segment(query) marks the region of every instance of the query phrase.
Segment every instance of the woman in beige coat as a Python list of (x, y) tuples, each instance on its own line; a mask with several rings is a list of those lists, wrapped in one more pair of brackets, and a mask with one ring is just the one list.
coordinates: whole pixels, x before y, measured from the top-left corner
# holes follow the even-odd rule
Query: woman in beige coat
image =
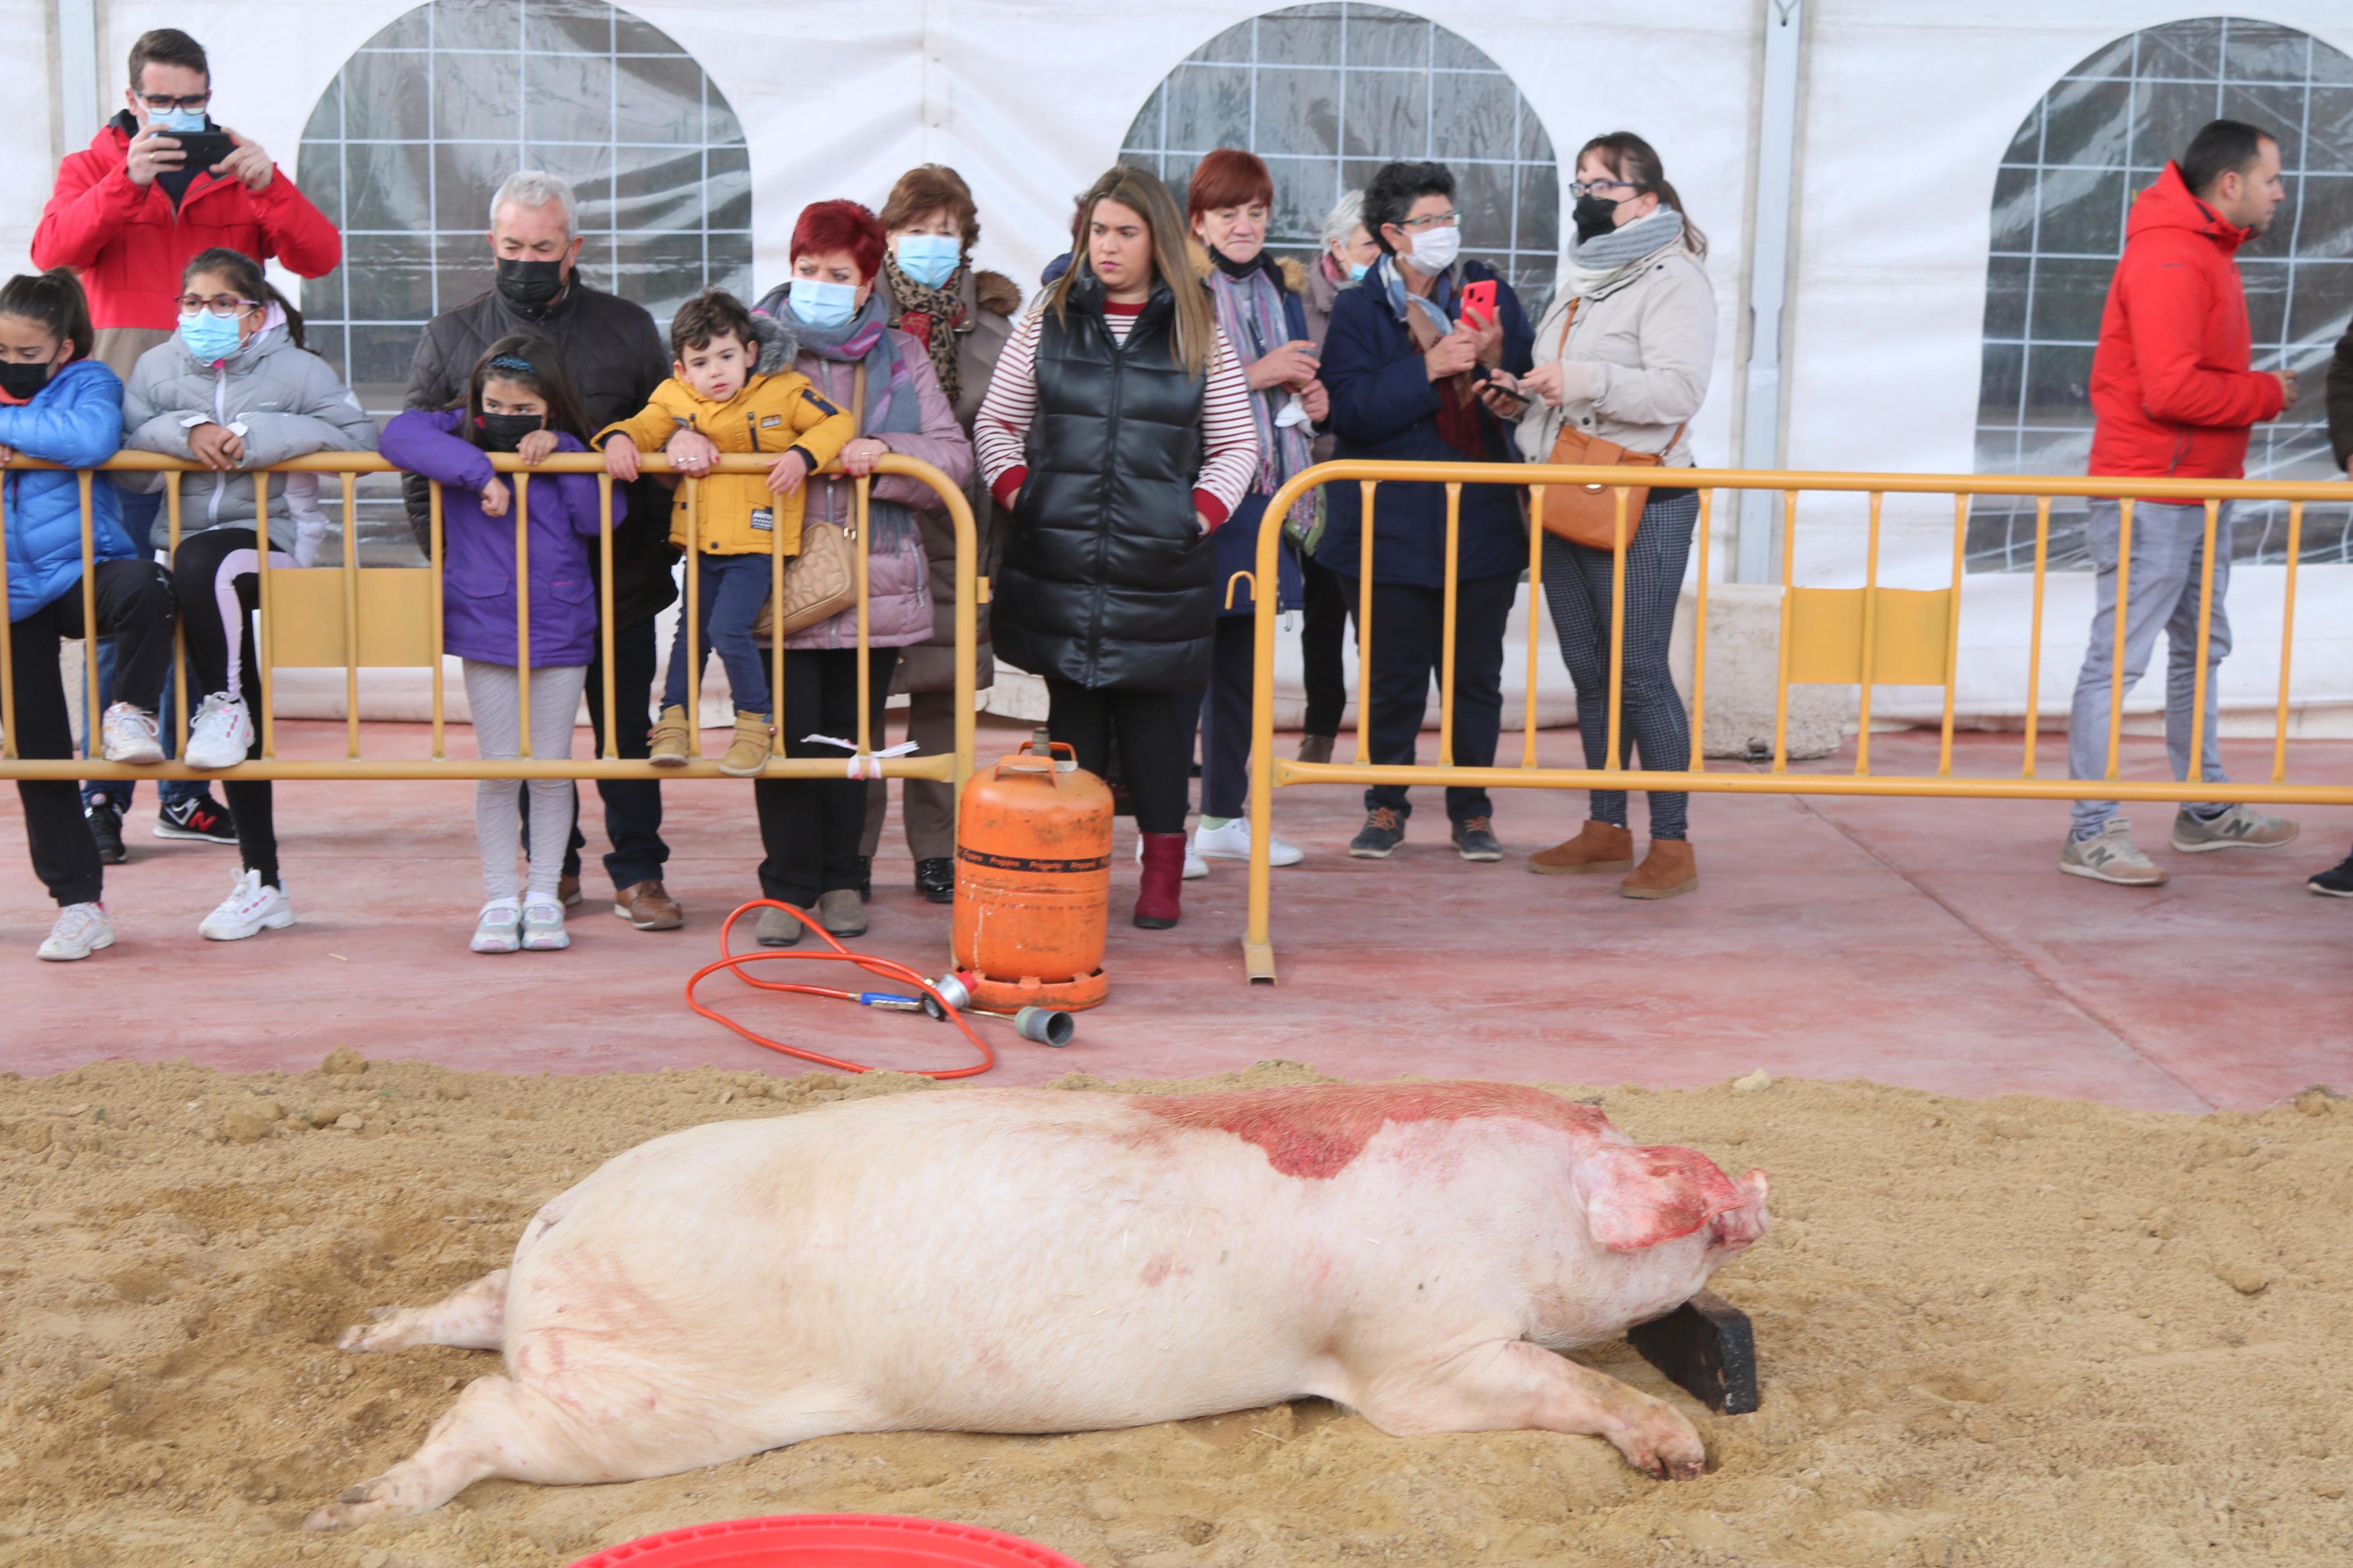
[[(1622, 132), (1592, 140), (1580, 151), (1573, 190), (1577, 238), (1568, 253), (1556, 298), (1535, 332), (1535, 368), (1516, 384), (1527, 400), (1517, 437), (1527, 459), (1546, 461), (1564, 426), (1640, 452), (1663, 453), (1667, 468), (1694, 465), (1687, 427), (1705, 397), (1715, 349), (1716, 308), (1703, 261), (1705, 239), (1687, 220), (1652, 147), (1637, 135)], [(1670, 675), (1668, 648), (1699, 509), (1694, 489), (1653, 486), (1626, 552), (1621, 765), (1638, 752), (1644, 770), (1678, 770), (1688, 766), (1690, 742), (1685, 705)], [(1613, 554), (1548, 535), (1544, 542), (1544, 591), (1575, 687), (1588, 767), (1599, 769), (1607, 762)], [(1667, 899), (1697, 887), (1695, 863), (1686, 833), (1684, 792), (1650, 793), (1650, 851), (1635, 868), (1625, 791), (1592, 791), (1589, 819), (1573, 839), (1531, 857), (1530, 868), (1540, 873), (1626, 873), (1620, 893), (1637, 899)]]

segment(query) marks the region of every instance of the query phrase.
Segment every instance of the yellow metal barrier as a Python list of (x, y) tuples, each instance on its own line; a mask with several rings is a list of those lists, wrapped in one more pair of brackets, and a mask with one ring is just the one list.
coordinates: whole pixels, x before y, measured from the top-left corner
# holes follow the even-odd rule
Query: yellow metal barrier
[[(374, 453), (322, 453), (256, 471), (259, 535), (268, 529), (268, 474), (318, 473), (341, 476), (344, 559), (337, 567), (271, 568), (267, 548), (259, 552), (259, 633), (257, 649), (261, 757), (227, 769), (196, 772), (177, 760), (148, 767), (89, 759), (28, 759), (16, 756), (10, 628), (0, 624), (0, 779), (595, 778), (720, 777), (716, 759), (695, 756), (682, 768), (654, 769), (648, 761), (619, 758), (613, 653), (612, 484), (596, 454), (556, 454), (532, 467), (511, 454), (488, 455), (500, 474), (597, 474), (604, 754), (582, 759), (533, 759), (530, 754), (528, 486), (512, 486), (517, 570), (517, 648), (522, 753), (519, 760), (490, 761), (446, 755), (442, 648), (443, 507), (440, 485), (432, 484), (427, 569), (358, 565), (355, 489), (357, 475), (401, 471)], [(957, 719), (952, 756), (876, 758), (870, 720), (868, 576), (870, 477), (853, 479), (860, 700), (856, 752), (868, 776), (930, 779), (962, 786), (972, 772), (978, 561), (974, 520), (964, 492), (932, 464), (888, 454), (878, 460), (874, 473), (918, 479), (942, 498), (956, 533), (955, 675)], [(338, 667), (345, 672), (346, 756), (341, 760), (282, 759), (276, 755), (273, 675), (277, 668)], [(362, 756), (357, 679), (361, 667), (419, 667), (432, 670), (429, 758), (368, 758)], [(183, 533), (182, 476), (209, 471), (184, 460), (126, 451), (103, 465), (103, 470), (164, 472), (167, 541), (175, 552)], [(84, 628), (96, 631), (92, 470), (80, 471)], [(849, 759), (775, 756), (761, 776), (839, 778)], [(189, 710), (184, 648), (174, 647), (175, 757), (185, 753)], [(733, 454), (713, 460), (710, 473), (765, 473), (774, 458)], [(776, 732), (785, 733), (782, 638), (771, 649)], [(697, 552), (688, 550), (685, 615), (697, 626)], [(98, 660), (85, 658), (86, 711), (98, 713)], [(687, 477), (690, 539), (698, 524), (702, 479)], [(780, 530), (772, 534), (772, 580), (780, 586), (786, 560)], [(700, 717), (701, 669), (690, 671), (688, 711)], [(17, 457), (5, 468), (56, 470), (57, 465)], [(648, 472), (669, 472), (668, 458), (651, 454), (642, 460)], [(4, 555), (7, 518), (0, 504), (0, 555)]]
[[(2346, 500), (2346, 484), (2026, 476), (1917, 475), (1681, 469), (1673, 480), (1700, 491), (1690, 761), (1685, 770), (1629, 770), (1621, 764), (1625, 549), (1631, 529), (1626, 468), (1479, 463), (1339, 461), (1314, 466), (1288, 481), (1268, 502), (1268, 517), (1285, 516), (1302, 493), (1315, 486), (1355, 480), (1362, 494), (1356, 741), (1354, 761), (1311, 763), (1276, 758), (1273, 749), (1275, 596), (1257, 596), (1251, 764), (1250, 899), (1244, 949), (1250, 979), (1271, 984), (1271, 864), (1272, 791), (1288, 784), (1337, 784), (2024, 799), (2209, 800), (2291, 805), (2353, 805), (2353, 786), (2285, 783), (2285, 749), (2296, 570), (2305, 503)], [(2206, 531), (2193, 706), (2204, 714), (2219, 511), (2224, 500), (2288, 500), (2286, 592), (2272, 771), (2265, 782), (2215, 784), (2126, 781), (2118, 776), (2134, 504), (2204, 504)], [(1869, 499), (1865, 581), (1860, 589), (1786, 587), (1782, 596), (1774, 749), (1769, 772), (1707, 769), (1703, 750), (1712, 501), (1724, 490), (1766, 490), (1782, 495), (1782, 584), (1793, 580), (1799, 495), (1805, 492), (1862, 493)], [(1537, 767), (1535, 702), (1544, 489), (1558, 484), (1612, 489), (1617, 498), (1606, 762), (1602, 769)], [(2051, 500), (2059, 496), (2120, 499), (2120, 542), (2105, 778), (2082, 781), (2039, 777), (2034, 759)], [(1453, 764), (1454, 637), (1461, 496), (1466, 483), (1528, 488), (1530, 626), (1524, 745), (1518, 767)], [(1978, 495), (2025, 496), (2038, 500), (2023, 763), (2015, 778), (1953, 775), (1954, 698), (1968, 498)], [(1373, 764), (1368, 752), (1375, 495), (1382, 482), (1435, 483), (1445, 486), (1443, 634), (1438, 764)], [(1883, 500), (1893, 493), (1954, 497), (1950, 585), (1931, 590), (1883, 588), (1878, 584)], [(1787, 756), (1788, 688), (1807, 683), (1859, 684), (1861, 690), (1856, 763), (1852, 774), (1789, 773)], [(1869, 731), (1873, 685), (1938, 685), (1944, 688), (1938, 767), (1934, 776), (1873, 773)], [(1274, 582), (1281, 530), (1261, 529), (1255, 580)], [(2200, 778), (2205, 742), (2203, 722), (2194, 725), (2188, 776)]]

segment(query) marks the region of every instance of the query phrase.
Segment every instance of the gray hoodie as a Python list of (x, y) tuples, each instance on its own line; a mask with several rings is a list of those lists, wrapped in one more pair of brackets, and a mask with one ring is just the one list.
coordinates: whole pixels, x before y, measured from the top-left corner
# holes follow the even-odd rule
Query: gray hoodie
[[(292, 345), (282, 327), (270, 327), (246, 342), (237, 353), (216, 366), (199, 365), (177, 337), (146, 352), (136, 363), (123, 398), (124, 448), (190, 458), (189, 434), (206, 423), (222, 424), (244, 437), (247, 470), (321, 451), (375, 451), (377, 427), (324, 360)], [(185, 475), (181, 480), (183, 536), (223, 526), (251, 526), (256, 515), (255, 481), (248, 472)], [(298, 548), (298, 524), (284, 501), (282, 479), (269, 508), (272, 545), (290, 553)], [(121, 473), (116, 479), (126, 489), (148, 493), (165, 488), (161, 473)], [(168, 545), (168, 516), (159, 508), (150, 542), (157, 549)]]

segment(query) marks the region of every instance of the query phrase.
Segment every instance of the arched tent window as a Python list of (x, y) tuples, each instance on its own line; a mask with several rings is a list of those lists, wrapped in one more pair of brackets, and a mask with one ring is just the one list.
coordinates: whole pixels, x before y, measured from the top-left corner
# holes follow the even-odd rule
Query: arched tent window
[[(2092, 426), (2087, 380), (2109, 279), (2122, 249), (2129, 205), (2210, 119), (2243, 119), (2279, 138), (2287, 196), (2268, 232), (2240, 250), (2258, 369), (2295, 368), (2303, 373), (2303, 398), (2284, 420), (2255, 426), (2247, 460), (2248, 477), (2308, 480), (2333, 475), (2319, 382), (2331, 348), (2353, 314), (2353, 58), (2294, 28), (2239, 18), (2210, 17), (2163, 24), (2116, 40), (2068, 71), (2023, 121), (1997, 174), (1976, 452), (1979, 472), (2080, 474), (2087, 468)], [(1972, 570), (2031, 570), (2034, 545), (2034, 503), (1988, 497), (1973, 505), (1968, 545)], [(2285, 553), (2286, 505), (2260, 503), (2238, 509), (2235, 558), (2277, 563)], [(2306, 508), (2301, 552), (2306, 560), (2353, 561), (2353, 507), (2312, 505)], [(2084, 565), (2080, 509), (2053, 504), (2051, 556), (2053, 565)]]
[(1554, 150), (1545, 128), (1503, 68), (1458, 35), (1409, 12), (1352, 2), (1288, 6), (1230, 26), (1179, 63), (1146, 101), (1126, 134), (1121, 157), (1161, 174), (1183, 202), (1187, 176), (1203, 154), (1220, 147), (1246, 148), (1266, 160), (1277, 185), (1271, 248), (1304, 259), (1316, 253), (1324, 216), (1345, 190), (1361, 187), (1381, 163), (1401, 158), (1442, 160), (1456, 174), (1465, 252), (1501, 267), (1534, 314), (1548, 294), (1558, 267), (1559, 178)]
[(303, 286), (311, 345), (343, 370), (372, 412), (396, 412), (422, 324), (490, 287), (487, 203), (499, 182), (519, 168), (541, 167), (574, 184), (588, 243), (582, 266), (589, 282), (647, 305), (659, 320), (706, 283), (748, 289), (752, 258), (750, 177), (744, 135), (731, 108), (695, 59), (659, 29), (602, 0), (430, 0), (381, 29), (347, 61), (313, 111), (301, 141), (297, 182), (343, 230), (346, 259), (339, 272)]

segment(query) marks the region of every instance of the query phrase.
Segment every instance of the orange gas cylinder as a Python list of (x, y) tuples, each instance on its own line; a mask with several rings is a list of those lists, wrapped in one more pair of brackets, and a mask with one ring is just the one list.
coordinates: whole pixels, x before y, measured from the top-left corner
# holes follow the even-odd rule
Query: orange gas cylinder
[(1005, 1012), (1033, 1005), (1068, 1010), (1093, 1007), (1108, 995), (1102, 964), (1106, 944), (1113, 795), (1102, 778), (1076, 768), (1073, 748), (1052, 742), (1042, 729), (1015, 754), (974, 775), (964, 789), (959, 816), (952, 944), (957, 969), (968, 974), (975, 1005)]

